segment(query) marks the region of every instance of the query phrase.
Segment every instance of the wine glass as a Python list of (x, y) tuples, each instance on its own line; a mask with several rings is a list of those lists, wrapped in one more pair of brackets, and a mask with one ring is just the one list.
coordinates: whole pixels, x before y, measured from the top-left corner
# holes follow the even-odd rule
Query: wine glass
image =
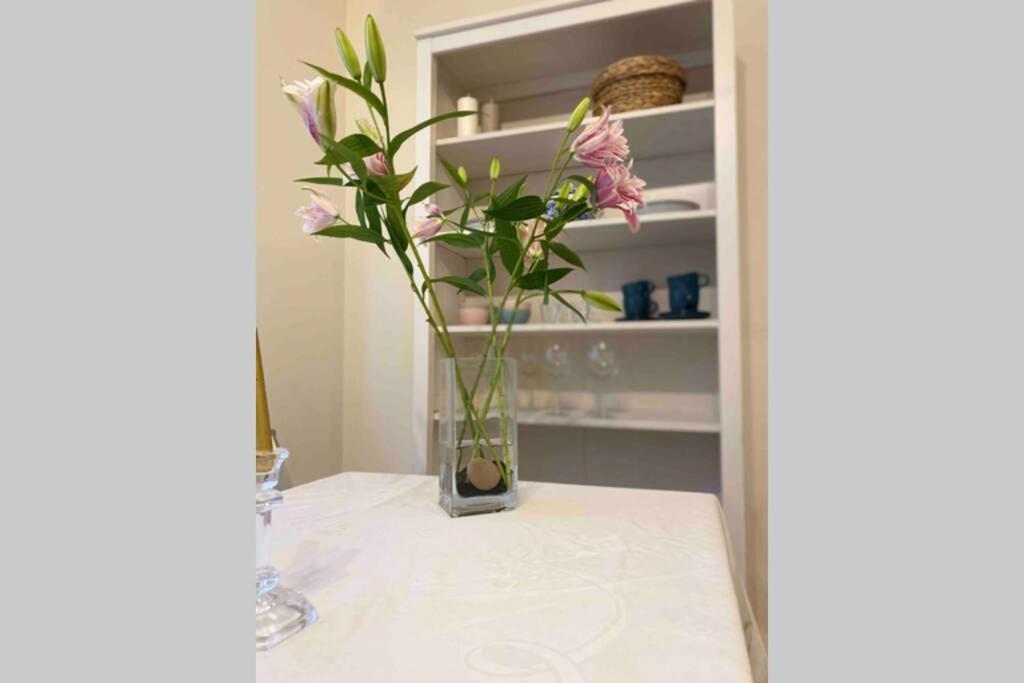
[[(540, 373), (541, 365), (540, 360), (536, 354), (531, 350), (527, 348), (520, 355), (518, 361), (518, 367), (523, 376), (527, 378), (534, 378)], [(537, 387), (533, 386), (531, 390), (527, 390), (527, 410), (534, 410), (534, 396)], [(532, 380), (529, 384), (533, 385)]]
[[(587, 352), (587, 365), (589, 373), (603, 382), (618, 374), (619, 368), (618, 359), (614, 347), (602, 340), (594, 343)], [(607, 392), (602, 392), (599, 401), (598, 416), (606, 419), (608, 415), (607, 398)]]
[(552, 297), (547, 303), (542, 303), (539, 305), (542, 322), (548, 324), (559, 324), (567, 322), (567, 315), (568, 311), (563, 304)]
[[(552, 343), (545, 351), (543, 358), (542, 367), (545, 374), (555, 380), (568, 376), (571, 370), (569, 353), (560, 343)], [(560, 403), (560, 392), (555, 390), (555, 402), (553, 415), (562, 415)]]

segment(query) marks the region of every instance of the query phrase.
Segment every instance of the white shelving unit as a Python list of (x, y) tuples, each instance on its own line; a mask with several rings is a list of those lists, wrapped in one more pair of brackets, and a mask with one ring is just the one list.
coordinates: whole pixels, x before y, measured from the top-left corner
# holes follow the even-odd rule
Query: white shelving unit
[[(416, 137), (417, 183), (446, 179), (438, 159), (467, 167), (473, 191), (486, 190), (490, 159), (500, 157), (504, 184), (525, 173), (528, 192), (539, 195), (570, 111), (589, 90), (593, 77), (616, 59), (641, 54), (671, 56), (688, 70), (688, 90), (681, 104), (613, 115), (623, 121), (637, 172), (651, 188), (714, 187), (698, 210), (643, 214), (641, 232), (632, 235), (618, 211), (567, 226), (560, 239), (583, 256), (588, 268), (562, 280), (566, 287), (615, 292), (627, 281), (646, 278), (660, 287), (654, 298), (665, 306), (665, 277), (693, 270), (711, 275), (712, 286), (702, 291), (702, 309), (712, 313), (709, 319), (543, 324), (535, 317), (515, 330), (508, 354), (537, 353), (554, 340), (569, 348), (575, 370), (562, 386), (546, 386), (543, 377), (520, 377), (520, 391), (542, 398), (558, 391), (567, 414), (554, 415), (543, 409), (519, 410), (521, 479), (704, 491), (720, 495), (740, 568), (744, 566), (745, 532), (743, 480), (742, 388), (736, 149), (735, 66), (731, 0), (560, 0), (418, 31), (418, 120), (455, 109), (456, 100), (468, 92), (482, 102), (492, 97), (501, 106), (502, 130), (459, 138), (450, 120)], [(420, 311), (415, 309), (414, 423), (419, 470), (436, 473), (434, 417), (438, 349)], [(475, 253), (434, 243), (423, 255), (431, 275), (465, 274), (480, 266)], [(588, 377), (582, 363), (587, 346), (601, 338), (620, 349), (621, 372), (609, 381)], [(450, 327), (460, 355), (477, 355), (488, 325)], [(614, 394), (618, 407), (605, 418), (593, 416), (596, 396)], [(447, 320), (456, 321), (460, 298), (450, 290), (441, 301)], [(439, 205), (455, 205), (455, 194), (448, 189), (437, 196)]]

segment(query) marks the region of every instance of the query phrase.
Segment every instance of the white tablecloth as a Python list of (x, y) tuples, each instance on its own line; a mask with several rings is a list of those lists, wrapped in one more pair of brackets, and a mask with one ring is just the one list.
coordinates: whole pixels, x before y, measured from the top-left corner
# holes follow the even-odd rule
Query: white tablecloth
[(257, 678), (268, 681), (513, 681), (546, 682), (606, 681), (620, 683), (655, 681), (750, 683), (751, 669), (742, 621), (717, 498), (703, 494), (522, 482), (518, 510), (450, 520), (438, 506), (436, 477), (346, 473), (285, 491), (285, 504), (274, 512), (270, 557), (282, 573), (282, 583), (306, 594), (319, 610), (319, 622), (268, 652), (257, 654)]

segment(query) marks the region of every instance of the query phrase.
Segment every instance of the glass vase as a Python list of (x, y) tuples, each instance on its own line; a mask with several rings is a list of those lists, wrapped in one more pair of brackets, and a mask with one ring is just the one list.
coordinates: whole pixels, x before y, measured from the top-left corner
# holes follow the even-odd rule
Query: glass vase
[(516, 367), (514, 359), (446, 358), (440, 362), (440, 419), (438, 433), (440, 506), (452, 517), (512, 509), (517, 505), (517, 456)]
[(316, 609), (302, 594), (279, 585), (279, 572), (269, 563), (269, 535), (272, 510), (283, 502), (283, 495), (276, 489), (282, 464), (288, 456), (288, 450), (276, 447), (272, 453), (258, 453), (256, 457), (256, 645), (257, 651), (267, 650), (314, 623), (317, 618)]

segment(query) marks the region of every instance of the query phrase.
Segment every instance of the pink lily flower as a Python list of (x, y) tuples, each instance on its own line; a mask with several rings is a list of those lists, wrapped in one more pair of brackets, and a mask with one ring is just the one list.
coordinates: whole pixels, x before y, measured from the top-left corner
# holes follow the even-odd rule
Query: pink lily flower
[(572, 144), (571, 149), (576, 160), (585, 166), (593, 168), (600, 168), (609, 164), (622, 163), (629, 154), (629, 149), (627, 140), (623, 134), (623, 125), (621, 121), (610, 122), (610, 109), (605, 107), (601, 117), (582, 131)]
[(636, 210), (645, 206), (645, 202), (643, 190), (646, 185), (645, 181), (631, 174), (632, 160), (628, 165), (618, 164), (612, 164), (601, 167), (597, 172), (594, 182), (595, 191), (592, 197), (595, 208), (615, 208), (622, 211), (627, 221), (630, 230), (634, 233), (638, 232), (640, 225)]
[(426, 211), (427, 217), (418, 223), (416, 231), (412, 237), (420, 243), (434, 236), (440, 231), (444, 224), (444, 217), (443, 212), (439, 206), (431, 203), (425, 203), (424, 206)]
[(333, 225), (340, 215), (338, 207), (327, 197), (317, 190), (307, 187), (305, 189), (311, 193), (311, 206), (299, 208), (295, 213), (304, 220), (303, 231), (308, 234), (315, 234)]
[(307, 81), (298, 80), (288, 84), (281, 82), (281, 88), (287, 99), (295, 106), (315, 143), (322, 148), (321, 135), (334, 138), (335, 130), (335, 114), (333, 96), (333, 85), (319, 76), (311, 80)]
[(365, 158), (368, 175), (381, 176), (386, 176), (390, 174), (390, 170), (387, 161), (386, 157), (382, 151)]

